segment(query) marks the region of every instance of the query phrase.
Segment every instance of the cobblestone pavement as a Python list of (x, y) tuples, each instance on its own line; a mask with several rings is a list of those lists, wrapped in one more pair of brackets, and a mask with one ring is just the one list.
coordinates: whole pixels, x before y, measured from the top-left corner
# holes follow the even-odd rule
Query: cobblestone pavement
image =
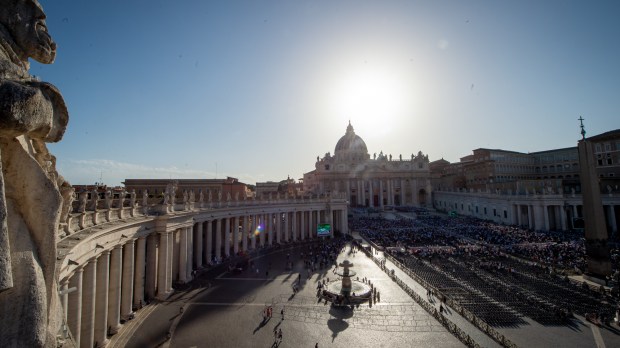
[[(354, 308), (348, 307), (333, 307), (317, 300), (315, 295), (318, 282), (334, 276), (328, 268), (309, 274), (298, 259), (292, 271), (284, 269), (285, 254), (277, 253), (258, 258), (254, 261), (260, 270), (269, 268), (269, 274), (246, 271), (236, 276), (225, 272), (208, 279), (213, 285), (208, 289), (197, 289), (193, 293), (177, 294), (175, 300), (159, 304), (134, 332), (124, 345), (130, 347), (312, 347), (318, 343), (319, 347), (463, 347), (463, 344), (418, 305), (367, 257), (361, 253), (354, 254), (348, 249), (338, 257), (340, 262), (346, 258), (352, 261), (359, 276), (366, 276), (380, 292), (381, 300), (371, 306), (367, 303)], [(273, 306), (273, 317), (263, 321), (262, 312), (268, 306)], [(283, 330), (283, 339), (279, 343), (274, 340), (274, 330)], [(294, 294), (290, 287), (300, 279), (298, 293)], [(285, 312), (283, 321), (279, 312), (283, 307)], [(168, 331), (172, 333), (171, 339), (165, 339)], [(180, 313), (180, 306), (184, 306), (184, 311)]]

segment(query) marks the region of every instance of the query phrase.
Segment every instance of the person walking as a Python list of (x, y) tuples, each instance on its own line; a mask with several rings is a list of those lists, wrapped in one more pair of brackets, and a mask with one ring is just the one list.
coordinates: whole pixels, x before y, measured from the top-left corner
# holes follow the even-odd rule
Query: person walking
[(284, 306), (281, 310), (281, 320), (284, 320)]
[(283, 339), (281, 327), (278, 332), (278, 339), (281, 343), (282, 341), (282, 337)]

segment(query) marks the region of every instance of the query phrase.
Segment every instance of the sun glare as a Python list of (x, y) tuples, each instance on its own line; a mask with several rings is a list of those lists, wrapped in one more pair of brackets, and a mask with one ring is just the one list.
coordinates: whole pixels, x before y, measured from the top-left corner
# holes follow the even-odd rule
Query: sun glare
[(331, 95), (331, 110), (336, 118), (350, 120), (357, 129), (371, 131), (377, 135), (388, 133), (394, 124), (405, 114), (407, 101), (406, 88), (401, 78), (394, 73), (383, 69), (376, 69), (363, 68), (346, 73), (334, 83)]

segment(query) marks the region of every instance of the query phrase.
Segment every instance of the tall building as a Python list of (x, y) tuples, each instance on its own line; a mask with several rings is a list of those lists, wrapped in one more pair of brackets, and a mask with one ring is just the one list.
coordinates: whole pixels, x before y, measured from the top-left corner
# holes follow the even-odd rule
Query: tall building
[(401, 154), (397, 159), (382, 152), (371, 157), (362, 138), (355, 134), (353, 127), (349, 122), (345, 135), (340, 138), (336, 144), (334, 155), (327, 153), (321, 159), (318, 155), (314, 170), (304, 174), (304, 192), (319, 195), (330, 195), (336, 193), (344, 193), (352, 207), (376, 207), (381, 208), (387, 205), (392, 206), (423, 206), (430, 205), (432, 192), (428, 156), (420, 152), (404, 160)]

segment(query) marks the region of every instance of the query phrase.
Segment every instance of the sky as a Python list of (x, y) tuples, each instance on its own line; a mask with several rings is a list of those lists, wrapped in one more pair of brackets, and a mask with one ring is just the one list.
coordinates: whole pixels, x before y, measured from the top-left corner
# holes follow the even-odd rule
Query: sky
[(30, 73), (59, 87), (69, 108), (70, 120), (63, 141), (48, 146), (57, 159), (57, 169), (70, 183), (119, 185), (125, 178), (216, 178), (235, 177), (248, 184), (302, 177), (314, 168), (316, 157), (331, 153), (350, 121), (371, 154), (381, 152), (407, 158), (421, 150), (432, 161), (443, 158), (454, 163), (477, 148), (494, 148), (527, 153), (574, 146), (580, 138), (578, 117), (583, 116), (588, 136), (620, 128), (620, 26), (618, 1), (436, 1), (283, 1), (41, 0), (50, 33), (59, 46), (54, 65), (32, 63)]

